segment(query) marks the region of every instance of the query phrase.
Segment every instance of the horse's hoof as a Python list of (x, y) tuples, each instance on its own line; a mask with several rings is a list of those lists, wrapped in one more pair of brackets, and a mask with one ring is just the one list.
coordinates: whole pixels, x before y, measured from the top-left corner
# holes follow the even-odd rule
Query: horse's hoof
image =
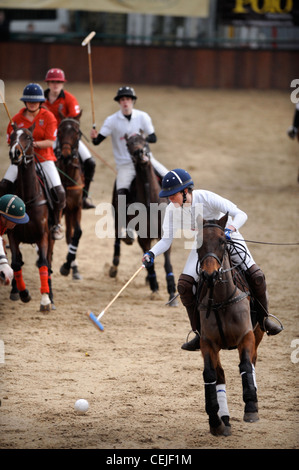
[(117, 274), (117, 267), (115, 266), (111, 266), (109, 271), (109, 275), (111, 278), (115, 278)]
[(56, 310), (56, 307), (54, 303), (51, 303), (51, 308), (52, 310)]
[(212, 435), (217, 436), (230, 436), (231, 434), (231, 427), (230, 425), (226, 426), (221, 419), (221, 423), (219, 426), (215, 427), (210, 426), (210, 431)]
[(250, 423), (259, 421), (259, 419), (258, 412), (245, 412), (244, 414), (244, 418), (243, 418), (245, 422), (250, 422)]
[(65, 262), (60, 268), (60, 274), (62, 274), (64, 276), (68, 276), (70, 271), (70, 268), (68, 268)]
[(51, 308), (51, 303), (45, 305), (41, 304), (40, 305), (40, 312), (50, 312), (52, 307)]
[(82, 276), (81, 276), (80, 272), (79, 272), (77, 267), (73, 267), (72, 270), (72, 279), (75, 280), (82, 280)]
[(28, 290), (26, 289), (24, 290), (19, 292), (20, 298), (22, 302), (27, 303), (31, 300), (31, 297)]
[(151, 300), (161, 300), (162, 298), (158, 290), (156, 291), (152, 291), (150, 297)]
[(18, 301), (20, 298), (19, 292), (14, 293), (13, 291), (11, 294), (10, 292), (10, 300), (14, 301)]

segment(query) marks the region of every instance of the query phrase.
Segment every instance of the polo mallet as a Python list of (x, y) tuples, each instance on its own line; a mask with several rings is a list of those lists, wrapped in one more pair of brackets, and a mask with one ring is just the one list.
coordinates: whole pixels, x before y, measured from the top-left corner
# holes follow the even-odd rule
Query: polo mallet
[(3, 96), (1, 90), (0, 91), (0, 97), (4, 106), (10, 122), (13, 126), (13, 121), (11, 117), (6, 104)]
[(110, 302), (98, 316), (98, 317), (95, 316), (93, 312), (89, 311), (86, 313), (88, 317), (94, 324), (94, 325), (102, 331), (104, 330), (104, 328), (101, 322), (99, 321), (100, 319), (108, 309), (115, 301), (119, 296), (131, 282), (139, 273), (145, 266), (143, 265), (138, 268), (138, 270), (133, 275), (120, 290)]
[(88, 56), (89, 68), (89, 74), (90, 88), (91, 100), (92, 114), (93, 128), (96, 128), (95, 119), (94, 103), (93, 94), (93, 85), (92, 72), (91, 51), (91, 47), (90, 43), (93, 37), (94, 37), (96, 33), (97, 32), (93, 31), (83, 40), (81, 44), (83, 47), (87, 45)]

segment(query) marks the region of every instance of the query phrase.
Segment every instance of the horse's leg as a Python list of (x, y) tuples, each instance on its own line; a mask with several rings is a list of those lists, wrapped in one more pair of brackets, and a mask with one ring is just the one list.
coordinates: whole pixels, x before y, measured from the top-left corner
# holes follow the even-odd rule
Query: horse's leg
[(224, 371), (220, 362), (220, 358), (218, 355), (218, 362), (216, 368), (216, 377), (217, 375), (216, 385), (217, 399), (219, 407), (219, 411), (218, 413), (221, 419), (225, 425), (227, 429), (225, 434), (230, 436), (230, 429), (229, 416), (230, 418), (227, 402), (226, 389), (225, 376)]
[[(14, 278), (16, 287), (19, 293), (19, 296), (22, 302), (26, 303), (30, 301), (31, 297), (24, 281), (22, 271), (22, 265), (24, 264), (22, 259), (22, 255), (19, 248), (19, 243), (15, 242), (10, 238), (10, 245), (12, 256), (12, 261), (11, 266), (14, 272)], [(13, 300), (16, 300), (16, 296), (15, 298), (16, 290), (14, 286), (9, 297)]]
[(255, 339), (252, 329), (244, 337), (238, 347), (239, 352), (240, 360), (239, 368), (242, 380), (243, 394), (243, 399), (245, 403), (244, 416), (244, 421), (249, 422), (255, 422), (259, 420), (258, 413), (256, 386), (255, 373), (255, 369), (253, 363), (254, 356), (255, 352)]
[(201, 339), (201, 351), (203, 356), (204, 362), (204, 367), (203, 376), (205, 388), (205, 408), (207, 413), (209, 417), (209, 421), (210, 431), (213, 435), (228, 435), (229, 427), (225, 426), (223, 422), (218, 415), (219, 407), (217, 396), (217, 392), (216, 388), (217, 378), (216, 368), (219, 361), (219, 351), (214, 351), (210, 345), (207, 340)]
[(121, 241), (119, 237), (118, 228), (118, 208), (116, 192), (116, 188), (114, 187), (113, 197), (112, 200), (112, 204), (114, 209), (114, 213), (115, 235), (114, 249), (113, 258), (113, 263), (111, 267), (110, 266), (109, 276), (113, 278), (116, 277), (117, 273), (117, 269), (119, 264), (120, 258), (120, 243)]
[[(206, 339), (201, 339), (200, 347), (204, 361), (204, 367), (203, 376), (205, 387), (205, 393), (206, 411), (209, 417), (210, 432), (215, 436), (230, 436), (230, 426), (226, 426), (219, 416), (219, 405), (217, 395), (217, 372), (221, 372), (219, 357), (219, 350), (214, 350)], [(219, 381), (224, 381), (224, 374), (222, 378), (220, 373)]]
[(261, 342), (264, 335), (264, 333), (261, 329), (259, 325), (257, 325), (254, 331), (255, 341), (255, 347), (254, 354), (252, 360), (254, 367), (256, 366), (257, 356), (257, 350), (260, 343)]
[(49, 269), (47, 256), (48, 250), (48, 232), (45, 232), (41, 241), (37, 243), (39, 250), (39, 256), (37, 264), (39, 270), (40, 280), (40, 291), (42, 295), (40, 306), (40, 311), (50, 311), (51, 307), (51, 302), (49, 294), (50, 294), (49, 279)]
[(48, 278), (49, 292), (49, 296), (51, 303), (52, 309), (55, 310), (56, 308), (54, 304), (54, 298), (52, 286), (52, 278), (51, 280), (52, 268), (53, 252), (55, 240), (49, 235), (48, 236), (48, 249), (47, 253), (48, 271)]
[[(67, 276), (72, 268), (73, 274), (72, 278), (78, 280), (82, 279), (77, 267), (76, 260), (76, 255), (80, 239), (82, 235), (82, 230), (80, 224), (80, 214), (78, 210), (72, 214), (66, 214), (66, 224), (67, 228), (66, 233), (66, 239), (68, 243), (68, 253), (66, 258), (66, 262), (61, 266), (60, 271), (61, 274)], [(69, 229), (72, 228), (72, 231)]]
[(171, 301), (171, 302), (167, 304), (172, 307), (178, 306), (178, 302), (176, 298), (174, 300), (176, 290), (175, 279), (174, 277), (172, 265), (170, 260), (170, 256), (171, 248), (164, 253), (164, 267), (166, 274), (167, 288), (169, 295), (169, 301)]

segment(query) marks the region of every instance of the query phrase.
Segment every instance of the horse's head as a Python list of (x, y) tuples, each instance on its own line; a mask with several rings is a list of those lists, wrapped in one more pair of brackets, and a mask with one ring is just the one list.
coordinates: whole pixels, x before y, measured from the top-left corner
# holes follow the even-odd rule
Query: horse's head
[(140, 132), (129, 137), (126, 133), (124, 137), (125, 138), (128, 150), (131, 156), (134, 165), (140, 164), (143, 165), (147, 165), (150, 161), (150, 149), (144, 134), (141, 129)]
[(78, 116), (75, 118), (64, 118), (59, 124), (57, 136), (58, 140), (58, 144), (57, 148), (58, 152), (58, 157), (69, 158), (78, 156), (78, 149), (79, 143), (81, 136), (79, 117)]
[(209, 286), (213, 285), (216, 280), (218, 280), (221, 273), (224, 255), (226, 250), (227, 243), (224, 231), (228, 216), (227, 212), (220, 220), (203, 220), (202, 231), (202, 245), (197, 249), (199, 264), (200, 262), (200, 272), (203, 280), (207, 282)]
[(24, 161), (26, 163), (34, 157), (33, 150), (33, 138), (32, 133), (35, 127), (35, 123), (29, 128), (19, 128), (13, 123), (13, 130), (10, 136), (10, 147), (9, 156), (12, 164), (19, 165)]

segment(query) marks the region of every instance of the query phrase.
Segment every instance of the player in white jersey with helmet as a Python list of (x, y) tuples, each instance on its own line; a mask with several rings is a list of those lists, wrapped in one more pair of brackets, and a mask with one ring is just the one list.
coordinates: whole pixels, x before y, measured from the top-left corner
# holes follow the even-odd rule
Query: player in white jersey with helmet
[[(129, 137), (141, 131), (147, 136), (146, 141), (151, 144), (156, 142), (157, 138), (153, 124), (150, 116), (146, 112), (133, 108), (137, 97), (133, 88), (128, 86), (124, 86), (119, 88), (114, 100), (119, 103), (120, 109), (115, 113), (107, 117), (98, 133), (96, 129), (92, 129), (90, 134), (94, 145), (99, 145), (106, 137), (111, 136), (113, 150), (117, 171), (116, 186), (117, 196), (128, 196), (131, 184), (136, 174), (134, 165), (126, 145), (125, 133)], [(151, 152), (151, 163), (156, 173), (163, 178), (168, 171), (161, 163), (157, 161)]]
[[(250, 289), (257, 302), (257, 318), (262, 329), (271, 335), (278, 334), (282, 328), (269, 319), (265, 276), (261, 269), (257, 266), (239, 230), (247, 220), (247, 214), (230, 201), (210, 191), (202, 190), (193, 190), (193, 182), (189, 173), (182, 169), (175, 169), (166, 174), (163, 179), (160, 197), (167, 197), (171, 203), (166, 208), (163, 225), (163, 238), (153, 246), (149, 252), (145, 253), (142, 261), (146, 267), (150, 267), (154, 261), (155, 257), (165, 252), (171, 245), (177, 229), (181, 227), (196, 230), (196, 209), (200, 205), (201, 215), (205, 220), (214, 219), (218, 220), (228, 212), (229, 216), (225, 231), (227, 237), (236, 242), (243, 247), (242, 251), (237, 250), (231, 254), (232, 264), (240, 265), (245, 274)], [(196, 310), (196, 300), (194, 287), (199, 277), (197, 270), (198, 257), (195, 243), (190, 250), (185, 266), (178, 282), (178, 290), (181, 300), (187, 311), (192, 329), (196, 334), (200, 332), (199, 316)], [(193, 351), (200, 348), (200, 340), (198, 334), (192, 340), (184, 344), (181, 348)]]

